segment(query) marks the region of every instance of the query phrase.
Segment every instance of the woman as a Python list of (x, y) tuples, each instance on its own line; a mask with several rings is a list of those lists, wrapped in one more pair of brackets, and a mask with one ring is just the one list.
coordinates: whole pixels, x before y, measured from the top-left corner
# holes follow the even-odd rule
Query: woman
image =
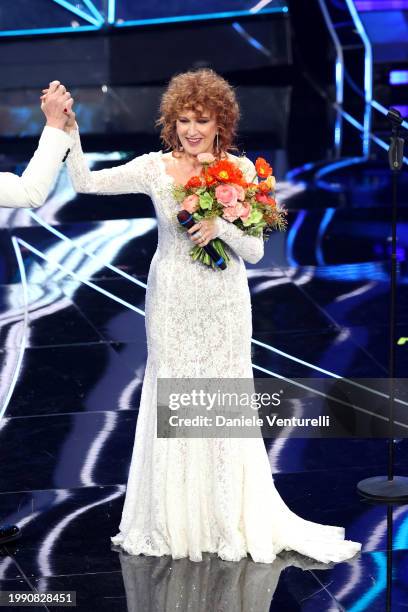
[[(174, 558), (188, 557), (193, 561), (201, 561), (203, 551), (216, 552), (223, 560), (238, 561), (250, 553), (254, 561), (270, 563), (282, 549), (292, 549), (323, 562), (350, 559), (360, 548), (360, 544), (344, 540), (344, 529), (307, 522), (291, 512), (276, 491), (262, 438), (165, 439), (156, 437), (157, 378), (253, 378), (251, 359), (252, 326), (250, 296), (244, 261), (255, 263), (263, 257), (263, 238), (246, 235), (236, 226), (223, 219), (207, 220), (194, 225), (188, 233), (180, 231), (176, 217), (179, 206), (172, 196), (172, 186), (184, 183), (201, 169), (196, 155), (204, 152), (231, 159), (240, 165), (247, 181), (252, 181), (256, 173), (251, 160), (230, 154), (240, 111), (232, 87), (212, 70), (201, 69), (174, 76), (162, 98), (160, 112), (161, 137), (169, 152), (156, 151), (142, 155), (119, 167), (90, 173), (83, 157), (78, 132), (73, 131), (74, 144), (68, 160), (68, 167), (75, 189), (80, 192), (107, 194), (143, 192), (152, 198), (158, 219), (158, 245), (150, 266), (146, 295), (146, 326), (148, 353), (134, 446), (120, 530), (111, 540), (131, 554), (170, 555)], [(227, 244), (231, 258), (225, 271), (217, 271), (193, 261), (189, 254), (194, 243), (203, 246), (218, 235)]]

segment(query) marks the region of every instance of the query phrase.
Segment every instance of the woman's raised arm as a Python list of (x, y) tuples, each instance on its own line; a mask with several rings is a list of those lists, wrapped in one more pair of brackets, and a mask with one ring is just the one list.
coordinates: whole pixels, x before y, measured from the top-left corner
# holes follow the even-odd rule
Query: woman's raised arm
[(130, 193), (142, 193), (150, 196), (150, 175), (149, 171), (150, 159), (150, 155), (146, 154), (140, 155), (129, 162), (113, 168), (94, 171), (90, 170), (84, 154), (82, 148), (78, 129), (74, 129), (69, 132), (73, 142), (72, 148), (67, 160), (67, 165), (70, 177), (75, 190), (79, 193), (87, 193), (107, 195)]

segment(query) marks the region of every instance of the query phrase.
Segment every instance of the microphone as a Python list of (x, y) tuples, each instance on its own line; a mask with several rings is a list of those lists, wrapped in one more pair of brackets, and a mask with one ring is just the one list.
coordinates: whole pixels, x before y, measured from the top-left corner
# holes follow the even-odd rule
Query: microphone
[[(226, 263), (224, 259), (216, 250), (212, 244), (212, 239), (208, 244), (202, 247), (210, 257), (217, 267), (218, 267), (222, 270), (226, 269)], [(185, 210), (181, 210), (177, 215), (179, 223), (188, 229), (192, 227), (196, 222), (191, 214)]]

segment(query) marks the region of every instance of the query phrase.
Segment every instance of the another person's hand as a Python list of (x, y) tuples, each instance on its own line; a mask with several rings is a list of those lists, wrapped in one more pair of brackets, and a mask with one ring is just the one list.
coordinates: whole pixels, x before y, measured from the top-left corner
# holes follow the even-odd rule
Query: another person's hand
[(41, 97), (41, 108), (45, 115), (47, 120), (46, 125), (51, 127), (55, 127), (64, 130), (67, 123), (72, 113), (73, 100), (70, 93), (66, 91), (66, 88), (58, 81), (54, 81), (49, 84), (49, 89), (43, 90), (43, 94)]
[[(191, 240), (198, 246), (202, 247), (207, 245), (212, 239), (216, 238), (217, 235), (216, 220), (214, 217), (209, 219), (204, 219), (200, 221), (187, 230), (190, 235)], [(197, 237), (197, 233), (201, 235)]]

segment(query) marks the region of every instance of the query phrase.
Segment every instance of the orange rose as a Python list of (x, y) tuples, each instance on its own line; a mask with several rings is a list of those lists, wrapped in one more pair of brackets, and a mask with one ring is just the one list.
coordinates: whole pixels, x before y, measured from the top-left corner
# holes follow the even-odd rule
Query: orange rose
[(262, 178), (266, 178), (271, 175), (273, 170), (272, 168), (264, 158), (260, 157), (258, 157), (255, 163), (255, 166), (258, 176)]

